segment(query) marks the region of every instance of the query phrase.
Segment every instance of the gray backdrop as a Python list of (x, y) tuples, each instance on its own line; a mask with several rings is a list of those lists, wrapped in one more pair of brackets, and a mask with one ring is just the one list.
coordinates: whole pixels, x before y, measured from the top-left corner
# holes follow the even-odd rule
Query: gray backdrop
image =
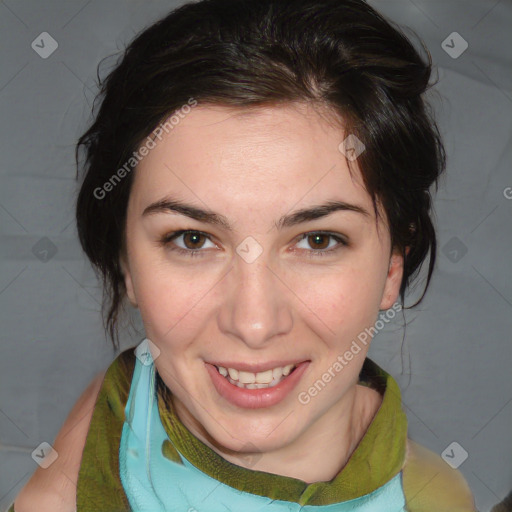
[[(435, 277), (423, 305), (406, 313), (406, 340), (402, 348), (401, 318), (376, 335), (369, 356), (395, 376), (402, 388), (404, 407), (409, 418), (409, 436), (440, 454), (450, 452), (475, 493), (478, 509), (486, 512), (512, 489), (511, 440), (511, 350), (512, 282), (510, 278), (512, 190), (511, 155), (512, 94), (511, 90), (512, 6), (510, 0), (374, 0), (370, 3), (398, 23), (411, 27), (427, 44), (438, 70), (440, 82), (431, 96), (445, 140), (449, 165), (434, 204), (440, 249)], [(73, 211), (76, 189), (73, 144), (86, 125), (95, 89), (96, 66), (101, 58), (119, 50), (140, 30), (181, 2), (129, 0), (66, 0), (1, 0), (0, 5), (0, 43), (1, 182), (0, 203), (1, 239), (0, 310), (2, 315), (0, 373), (0, 511), (10, 503), (37, 467), (30, 454), (43, 442), (52, 443), (71, 408), (92, 378), (116, 357), (103, 332), (100, 317), (101, 289), (77, 242)], [(136, 344), (143, 336), (132, 331), (124, 336), (123, 349)]]

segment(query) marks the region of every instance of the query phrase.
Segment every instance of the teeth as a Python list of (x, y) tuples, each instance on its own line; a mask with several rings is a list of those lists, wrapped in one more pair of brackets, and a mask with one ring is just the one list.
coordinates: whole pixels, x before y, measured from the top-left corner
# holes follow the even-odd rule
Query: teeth
[(231, 383), (239, 387), (249, 389), (259, 389), (276, 386), (282, 379), (290, 374), (295, 365), (291, 364), (286, 366), (267, 370), (262, 372), (255, 373), (243, 371), (232, 368), (227, 368), (220, 366), (217, 368), (220, 374), (226, 378)]
[(285, 376), (289, 375), (289, 374), (294, 366), (294, 365), (291, 364), (286, 366), (283, 369), (283, 375)]
[(271, 382), (273, 378), (273, 370), (266, 370), (268, 371), (260, 372), (255, 375), (256, 381), (259, 384), (267, 384)]
[[(253, 373), (248, 372), (244, 371), (239, 371), (238, 374), (238, 381), (244, 384), (251, 384), (255, 383), (256, 379), (256, 375)], [(230, 371), (230, 376), (231, 374), (231, 369)]]
[(283, 373), (283, 368), (279, 367), (272, 370), (273, 375), (273, 379), (279, 379), (282, 377)]

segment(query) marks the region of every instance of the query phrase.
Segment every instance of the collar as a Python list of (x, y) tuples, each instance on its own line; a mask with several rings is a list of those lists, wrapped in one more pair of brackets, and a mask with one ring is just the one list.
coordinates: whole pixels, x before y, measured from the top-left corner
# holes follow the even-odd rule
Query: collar
[(401, 470), (404, 464), (407, 435), (407, 418), (401, 406), (401, 395), (398, 385), (391, 375), (386, 372), (370, 359), (366, 358), (359, 376), (358, 383), (376, 389), (383, 397), (381, 404), (363, 437), (342, 469), (331, 481), (310, 483), (295, 478), (247, 469), (227, 461), (191, 433), (183, 424), (177, 415), (170, 399), (171, 393), (156, 371), (158, 405), (162, 424), (169, 438), (162, 446), (163, 455), (175, 461), (181, 461), (180, 454), (204, 473), (227, 485), (242, 491), (279, 500), (294, 502), (304, 505), (326, 505), (350, 500), (370, 493), (385, 484)]

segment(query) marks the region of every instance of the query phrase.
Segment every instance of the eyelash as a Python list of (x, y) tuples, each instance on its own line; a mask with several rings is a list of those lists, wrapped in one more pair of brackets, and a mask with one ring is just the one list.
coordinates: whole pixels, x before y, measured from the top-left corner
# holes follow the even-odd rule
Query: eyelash
[[(329, 232), (317, 231), (314, 231), (303, 234), (297, 243), (312, 235), (320, 235), (327, 236), (334, 239), (338, 242), (338, 245), (333, 248), (325, 250), (316, 249), (306, 250), (308, 257), (323, 257), (331, 254), (341, 249), (341, 248), (349, 246), (349, 243), (341, 237)], [(166, 246), (173, 240), (184, 234), (188, 234), (189, 233), (203, 235), (211, 241), (210, 236), (206, 233), (195, 230), (181, 230), (173, 232), (164, 235), (159, 241), (160, 246)], [(171, 250), (190, 257), (202, 257), (205, 251), (200, 249), (193, 250), (191, 249), (184, 249), (179, 247), (175, 247), (169, 250)]]

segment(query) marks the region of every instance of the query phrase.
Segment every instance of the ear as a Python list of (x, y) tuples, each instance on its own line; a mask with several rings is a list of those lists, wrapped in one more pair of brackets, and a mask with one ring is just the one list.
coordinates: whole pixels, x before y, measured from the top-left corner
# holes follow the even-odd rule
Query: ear
[(124, 253), (120, 258), (120, 264), (124, 278), (125, 286), (128, 298), (132, 306), (136, 308), (138, 307), (137, 301), (136, 301), (131, 273)]
[[(392, 306), (396, 301), (399, 295), (401, 282), (402, 283), (404, 259), (400, 251), (396, 250), (391, 255), (389, 265), (388, 272), (382, 297), (381, 299), (380, 310), (386, 310), (392, 307)], [(409, 247), (406, 247), (406, 255), (409, 251)]]

